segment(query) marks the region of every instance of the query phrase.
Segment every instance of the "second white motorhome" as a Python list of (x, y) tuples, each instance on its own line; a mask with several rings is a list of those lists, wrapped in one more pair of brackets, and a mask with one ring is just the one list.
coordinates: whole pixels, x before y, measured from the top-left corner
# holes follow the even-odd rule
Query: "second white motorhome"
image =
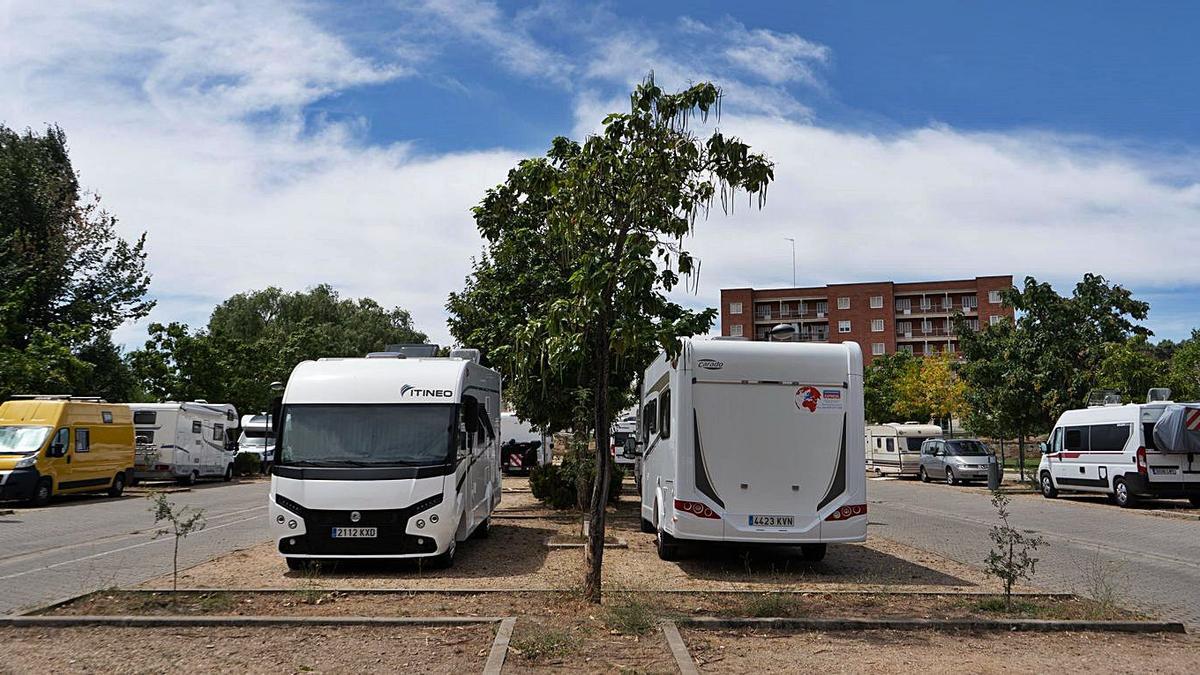
[(137, 447), (134, 470), (134, 480), (172, 480), (191, 485), (201, 478), (216, 477), (231, 481), (234, 454), (230, 437), (237, 429), (238, 416), (233, 406), (228, 404), (212, 404), (202, 401), (190, 402), (136, 403), (128, 404), (132, 412)]
[(684, 339), (676, 359), (660, 354), (645, 372), (639, 428), (642, 453), (641, 514), (643, 530), (655, 533), (659, 556), (668, 560), (678, 555), (680, 541), (799, 545), (805, 559), (820, 560), (830, 542), (864, 542), (867, 526), (863, 439), (864, 412), (861, 350), (856, 343), (815, 344)]
[(499, 452), (501, 385), (499, 373), (478, 364), (475, 350), (463, 357), (409, 357), (397, 352), (362, 358), (335, 358), (301, 362), (292, 372), (282, 399), (276, 461), (272, 471), (269, 505), (271, 535), (290, 568), (298, 569), (311, 559), (424, 558), (441, 567), (453, 563), (457, 543), (475, 534), (487, 536), (492, 512), (501, 499)]
[(275, 432), (267, 413), (242, 416), (241, 425), (242, 432), (237, 442), (239, 454), (246, 453), (257, 456), (263, 473), (268, 472), (275, 459), (276, 439)]
[(546, 435), (533, 430), (531, 425), (511, 412), (502, 412), (500, 418), (501, 452), (501, 465), (504, 473), (528, 472), (537, 466), (551, 463), (551, 448)]
[(892, 475), (917, 477), (919, 472), (922, 443), (927, 439), (943, 437), (943, 429), (938, 425), (908, 422), (865, 426), (866, 469), (878, 475)]

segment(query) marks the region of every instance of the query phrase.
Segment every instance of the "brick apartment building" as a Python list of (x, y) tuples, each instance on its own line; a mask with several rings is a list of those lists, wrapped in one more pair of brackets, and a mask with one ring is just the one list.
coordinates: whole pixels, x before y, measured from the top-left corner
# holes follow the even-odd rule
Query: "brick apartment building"
[(1014, 316), (1012, 308), (1000, 304), (1000, 291), (1012, 286), (1012, 275), (977, 277), (973, 279), (906, 283), (884, 282), (837, 284), (820, 287), (775, 289), (723, 289), (721, 293), (721, 335), (766, 341), (769, 329), (781, 323), (796, 324), (800, 330), (794, 340), (817, 342), (856, 341), (862, 346), (865, 362), (869, 363), (873, 356), (905, 350), (918, 355), (958, 350), (953, 328), (953, 316), (960, 311), (976, 328)]

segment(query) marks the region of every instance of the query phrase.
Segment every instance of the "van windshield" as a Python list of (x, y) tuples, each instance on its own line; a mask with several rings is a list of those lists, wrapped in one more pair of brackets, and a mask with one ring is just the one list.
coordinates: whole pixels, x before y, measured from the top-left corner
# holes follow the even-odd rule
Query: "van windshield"
[(286, 406), (283, 411), (282, 434), (282, 463), (306, 466), (362, 466), (437, 465), (453, 461), (454, 453), (452, 443), (456, 409), (452, 405), (390, 404), (348, 405), (306, 404)]
[(36, 452), (40, 449), (50, 431), (50, 427), (22, 426), (0, 426), (0, 454), (28, 454)]
[(989, 450), (985, 444), (976, 440), (963, 440), (959, 441), (946, 441), (947, 454), (955, 456), (986, 456), (991, 454)]

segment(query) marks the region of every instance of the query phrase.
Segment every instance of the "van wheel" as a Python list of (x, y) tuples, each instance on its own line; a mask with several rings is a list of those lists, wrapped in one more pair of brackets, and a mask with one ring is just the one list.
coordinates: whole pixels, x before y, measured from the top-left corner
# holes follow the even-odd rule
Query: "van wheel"
[(957, 485), (958, 481), (952, 469), (948, 467), (946, 469), (946, 483), (949, 485)]
[(125, 473), (118, 473), (115, 477), (111, 486), (108, 491), (108, 496), (115, 498), (121, 497), (125, 488)]
[(477, 526), (474, 533), (474, 537), (477, 539), (487, 539), (490, 535), (490, 517), (488, 517)]
[(642, 533), (654, 534), (656, 531), (654, 524), (650, 521), (644, 518), (640, 518), (641, 526), (640, 528)]
[(1113, 494), (1112, 496), (1114, 503), (1123, 508), (1129, 508), (1135, 506), (1137, 502), (1137, 498), (1130, 492), (1126, 483), (1123, 478), (1116, 478), (1114, 481)]
[(929, 479), (928, 475), (924, 466), (919, 467), (919, 479), (924, 483), (928, 483)]
[(452, 541), (449, 550), (430, 559), (429, 566), (434, 569), (448, 569), (453, 566), (455, 558), (456, 546), (456, 542)]
[(35, 489), (33, 496), (29, 499), (29, 503), (35, 507), (42, 507), (47, 505), (50, 501), (53, 495), (53, 491), (51, 479), (47, 477), (40, 480)]
[(1042, 496), (1048, 499), (1056, 498), (1058, 495), (1058, 491), (1055, 487), (1050, 473), (1048, 471), (1041, 473), (1040, 482), (1040, 489)]
[(309, 565), (309, 561), (305, 559), (290, 557), (285, 558), (289, 570), (294, 571), (303, 571), (308, 569)]
[(819, 562), (825, 557), (827, 550), (827, 544), (823, 543), (816, 543), (812, 544), (802, 544), (800, 545), (802, 559), (808, 562)]
[(1193, 507), (1200, 508), (1200, 496), (1195, 497), (1190, 497), (1189, 502)]
[(185, 477), (180, 479), (177, 481), (180, 485), (189, 486), (194, 486), (198, 479), (198, 471), (193, 471)]
[(233, 464), (228, 464), (223, 477), (223, 482), (228, 482), (232, 481), (233, 475)]
[(665, 561), (670, 561), (677, 560), (679, 556), (679, 545), (676, 539), (664, 530), (661, 520), (657, 503), (655, 504), (655, 519), (657, 524), (655, 528), (656, 534), (656, 550), (659, 558)]

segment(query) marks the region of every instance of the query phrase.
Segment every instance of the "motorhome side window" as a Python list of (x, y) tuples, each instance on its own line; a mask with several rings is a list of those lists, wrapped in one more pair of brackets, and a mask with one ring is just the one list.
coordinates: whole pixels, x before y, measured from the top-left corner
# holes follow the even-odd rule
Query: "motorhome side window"
[(1065, 429), (1064, 439), (1064, 450), (1069, 451), (1087, 451), (1087, 427), (1069, 427)]
[(660, 404), (659, 413), (660, 417), (659, 432), (659, 437), (665, 439), (670, 437), (671, 429), (671, 421), (670, 417), (671, 413), (671, 393), (669, 389), (663, 392), (660, 397)]
[(895, 452), (894, 438), (886, 439), (886, 452)]
[(192, 434), (202, 434), (202, 425), (201, 421), (193, 421), (192, 426)]
[(156, 411), (135, 411), (133, 414), (133, 423), (136, 425), (152, 425), (156, 423)]
[(212, 440), (220, 442), (224, 440), (224, 426), (220, 424), (214, 424), (213, 431)]
[(79, 453), (90, 452), (90, 433), (88, 429), (75, 429), (75, 452)]
[(1119, 452), (1123, 450), (1129, 437), (1131, 428), (1131, 424), (1106, 424), (1102, 425), (1091, 425), (1090, 430), (1089, 450), (1093, 452)]
[(645, 435), (644, 442), (648, 443), (655, 434), (657, 430), (657, 401), (650, 401), (645, 406), (643, 412), (644, 433)]

